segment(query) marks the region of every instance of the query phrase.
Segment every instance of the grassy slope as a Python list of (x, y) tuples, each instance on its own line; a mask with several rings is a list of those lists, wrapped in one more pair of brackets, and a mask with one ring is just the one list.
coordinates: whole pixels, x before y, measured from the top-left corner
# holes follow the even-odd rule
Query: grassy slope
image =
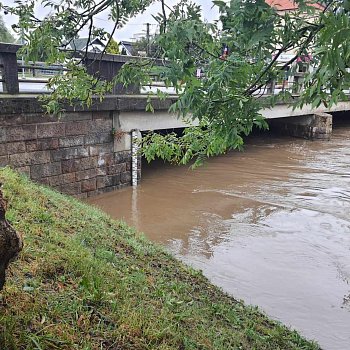
[(4, 182), (4, 193), (8, 200), (8, 218), (17, 230), (23, 234), (25, 246), (21, 256), (10, 268), (6, 288), (0, 296), (0, 350), (25, 349), (134, 349), (260, 349), (319, 349), (316, 345), (305, 340), (296, 333), (270, 320), (256, 309), (246, 307), (209, 283), (200, 273), (180, 263), (160, 248), (141, 237), (130, 228), (111, 219), (100, 211), (73, 199), (32, 183), (7, 169), (1, 169), (0, 182)]

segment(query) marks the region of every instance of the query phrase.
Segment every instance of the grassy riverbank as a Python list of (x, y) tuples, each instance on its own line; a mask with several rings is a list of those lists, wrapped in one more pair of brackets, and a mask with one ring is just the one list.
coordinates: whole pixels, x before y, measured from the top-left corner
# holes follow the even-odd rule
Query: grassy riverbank
[(211, 349), (215, 350), (242, 349), (319, 349), (316, 345), (305, 340), (296, 333), (270, 320), (256, 309), (247, 307), (230, 297), (214, 286), (197, 271), (185, 266), (125, 225), (111, 219), (100, 211), (71, 198), (59, 194), (47, 188), (38, 186), (7, 169), (1, 169), (0, 182), (4, 183), (3, 191), (9, 202), (7, 216), (17, 230), (23, 234), (25, 246), (20, 258), (10, 267), (6, 288), (0, 296), (0, 350), (27, 349), (131, 350), (146, 349)]

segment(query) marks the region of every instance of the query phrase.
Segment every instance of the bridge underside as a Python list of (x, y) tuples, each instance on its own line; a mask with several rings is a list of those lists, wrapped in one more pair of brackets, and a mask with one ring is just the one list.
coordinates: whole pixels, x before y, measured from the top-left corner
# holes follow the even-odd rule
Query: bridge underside
[[(169, 113), (167, 109), (157, 110), (153, 113), (146, 112), (143, 110), (131, 111), (133, 110), (123, 110), (118, 112), (115, 116), (115, 125), (125, 132), (130, 132), (135, 129), (142, 131), (147, 131), (182, 128), (187, 127), (189, 124), (185, 122), (174, 114)], [(309, 121), (311, 122), (310, 116), (324, 113), (328, 113), (350, 111), (350, 101), (345, 102), (341, 102), (336, 105), (329, 108), (322, 106), (316, 108), (312, 108), (311, 105), (306, 105), (301, 109), (294, 109), (286, 104), (278, 104), (270, 109), (265, 109), (261, 111), (262, 115), (268, 120), (275, 119), (293, 118), (293, 123), (297, 123), (298, 119), (303, 126)], [(190, 121), (191, 125), (197, 125), (196, 121)]]
[[(332, 116), (326, 113), (350, 111), (350, 101), (345, 101), (329, 108), (323, 106), (313, 109), (310, 105), (306, 105), (301, 109), (294, 109), (286, 104), (278, 104), (270, 109), (265, 109), (261, 111), (262, 115), (268, 120), (270, 125), (274, 128), (279, 128), (280, 131), (287, 133), (293, 136), (313, 139), (317, 138), (324, 139), (329, 139), (332, 131)], [(169, 113), (167, 109), (162, 110), (157, 110), (153, 113), (149, 113), (144, 110), (130, 111), (132, 110), (123, 110), (114, 114), (113, 124), (116, 129), (123, 131), (123, 136), (115, 147), (116, 151), (131, 150), (131, 130), (137, 130), (141, 132), (146, 131), (165, 130), (182, 128), (198, 124), (196, 120), (186, 122), (179, 118), (174, 114)]]
[[(302, 108), (293, 110), (293, 108), (286, 104), (278, 104), (272, 108), (261, 110), (262, 114), (268, 121), (271, 129), (276, 129), (280, 132), (291, 136), (312, 139), (320, 139), (327, 140), (331, 137), (332, 129), (332, 112), (342, 112), (350, 110), (350, 102), (346, 101), (329, 108), (322, 106), (314, 109), (311, 105), (306, 105)], [(169, 129), (179, 129), (198, 124), (195, 120), (190, 122), (185, 122), (174, 114), (170, 114), (167, 110), (158, 110), (153, 113), (148, 113), (139, 109), (138, 111), (120, 111), (114, 115), (114, 127), (123, 131), (123, 135), (120, 139), (118, 143), (115, 143), (115, 151), (118, 152), (133, 149), (133, 141), (141, 137), (141, 132)], [(133, 179), (135, 185), (139, 179)], [(134, 137), (130, 137), (133, 131)]]

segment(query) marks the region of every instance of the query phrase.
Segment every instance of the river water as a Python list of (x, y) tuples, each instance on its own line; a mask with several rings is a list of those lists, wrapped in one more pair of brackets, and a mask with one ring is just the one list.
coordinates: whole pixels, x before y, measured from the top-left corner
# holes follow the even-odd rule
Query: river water
[(210, 280), (237, 298), (242, 299), (248, 304), (257, 305), (270, 316), (296, 329), (307, 338), (316, 340), (325, 350), (350, 350), (350, 124), (333, 129), (332, 141), (310, 141), (286, 137), (265, 135), (252, 136), (248, 139), (244, 152), (234, 152), (211, 160), (195, 172), (185, 167), (177, 167), (155, 162), (143, 167), (142, 184), (136, 189), (129, 188), (103, 195), (88, 200), (116, 218), (123, 219), (143, 232), (152, 240), (160, 243), (182, 260), (203, 271)]

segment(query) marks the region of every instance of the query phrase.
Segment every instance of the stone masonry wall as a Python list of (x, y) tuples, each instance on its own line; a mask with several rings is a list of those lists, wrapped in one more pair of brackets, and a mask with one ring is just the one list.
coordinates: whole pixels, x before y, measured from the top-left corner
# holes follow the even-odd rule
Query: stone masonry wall
[(331, 114), (323, 113), (314, 114), (296, 117), (290, 117), (286, 118), (274, 119), (269, 121), (270, 129), (274, 129), (282, 133), (295, 137), (299, 137), (314, 140), (318, 139), (325, 140), (329, 140), (331, 136), (332, 132), (332, 123), (333, 119)]
[(50, 186), (64, 193), (83, 198), (108, 191), (131, 185), (131, 155), (129, 151), (123, 152), (114, 152), (114, 138), (112, 133), (113, 125), (113, 111), (88, 111), (68, 112), (61, 119), (50, 117), (42, 113), (35, 113), (23, 111), (15, 113), (7, 114), (0, 110), (0, 166), (8, 165), (27, 175), (33, 180)]

